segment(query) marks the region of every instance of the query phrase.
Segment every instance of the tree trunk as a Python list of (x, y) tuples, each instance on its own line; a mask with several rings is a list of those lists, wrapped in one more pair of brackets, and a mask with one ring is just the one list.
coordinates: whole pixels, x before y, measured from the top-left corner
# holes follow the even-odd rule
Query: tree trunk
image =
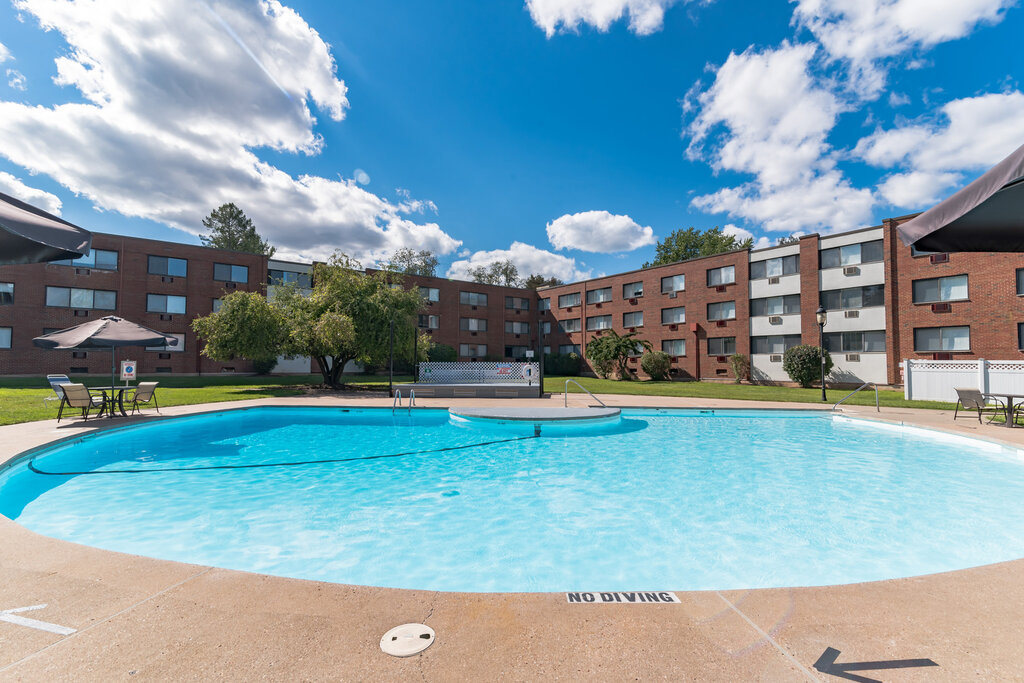
[(332, 387), (330, 371), (327, 366), (326, 359), (322, 356), (314, 356), (323, 378), (323, 383), (327, 386)]

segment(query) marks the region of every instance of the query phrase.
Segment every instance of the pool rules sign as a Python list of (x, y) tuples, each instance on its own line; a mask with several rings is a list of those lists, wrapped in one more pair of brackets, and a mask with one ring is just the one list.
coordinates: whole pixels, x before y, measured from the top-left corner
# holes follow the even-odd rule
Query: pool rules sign
[(129, 360), (121, 361), (121, 374), (120, 376), (121, 380), (125, 382), (136, 379), (137, 365), (135, 361)]
[(568, 603), (583, 604), (602, 604), (607, 603), (630, 604), (653, 604), (680, 603), (679, 599), (674, 592), (659, 591), (655, 592), (571, 592), (566, 594)]

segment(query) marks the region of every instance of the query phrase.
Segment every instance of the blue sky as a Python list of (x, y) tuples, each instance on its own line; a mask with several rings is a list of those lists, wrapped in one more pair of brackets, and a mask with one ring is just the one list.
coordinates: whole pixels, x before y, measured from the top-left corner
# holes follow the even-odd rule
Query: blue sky
[(511, 257), (523, 274), (538, 272), (567, 280), (636, 268), (653, 256), (653, 242), (676, 228), (717, 226), (767, 245), (788, 234), (844, 230), (928, 208), (1024, 143), (1024, 95), (1016, 75), (1024, 73), (1024, 11), (1016, 0), (798, 0), (791, 2), (647, 0), (508, 0), (504, 2), (261, 2), (182, 0), (128, 3), (17, 0), (0, 8), (0, 188), (94, 230), (197, 243), (203, 216), (227, 200), (240, 205), (285, 258), (312, 259), (340, 249), (368, 264), (403, 246), (432, 250), (442, 258), (442, 272), (458, 278), (473, 266)]

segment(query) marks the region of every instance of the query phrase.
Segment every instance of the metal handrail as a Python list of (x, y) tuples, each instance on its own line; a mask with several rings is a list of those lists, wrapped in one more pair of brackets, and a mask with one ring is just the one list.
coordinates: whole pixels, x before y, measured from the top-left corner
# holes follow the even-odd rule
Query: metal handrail
[(878, 389), (876, 384), (872, 382), (865, 382), (864, 384), (834, 404), (832, 408), (834, 410), (842, 403), (852, 396), (870, 385), (874, 389), (876, 402), (876, 412), (880, 412)]
[(411, 410), (415, 405), (415, 390), (410, 388), (410, 392), (408, 407), (408, 413), (411, 414)]
[(591, 392), (576, 381), (571, 379), (566, 379), (565, 386), (563, 394), (564, 398), (564, 406), (567, 407), (568, 391), (568, 387), (570, 382), (576, 385), (589, 395), (603, 407), (608, 407), (602, 401)]
[(393, 414), (397, 408), (402, 406), (402, 398), (400, 389), (395, 391), (395, 394), (393, 402)]

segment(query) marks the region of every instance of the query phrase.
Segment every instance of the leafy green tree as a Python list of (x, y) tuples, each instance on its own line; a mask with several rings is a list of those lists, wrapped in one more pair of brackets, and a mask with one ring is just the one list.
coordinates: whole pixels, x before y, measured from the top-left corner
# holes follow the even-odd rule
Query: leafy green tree
[(427, 360), (433, 362), (453, 362), (457, 361), (457, 353), (454, 347), (449, 345), (430, 342), (429, 348), (427, 354)]
[(232, 203), (226, 203), (214, 210), (201, 222), (211, 233), (199, 236), (204, 246), (264, 255), (272, 257), (276, 250), (256, 232), (255, 226), (239, 207)]
[[(822, 351), (819, 346), (805, 345), (797, 345), (786, 350), (783, 357), (783, 369), (793, 381), (798, 382), (802, 388), (809, 388), (816, 382), (820, 382), (821, 373)], [(824, 373), (827, 377), (833, 366), (833, 362), (828, 351), (824, 351), (825, 367)]]
[(693, 227), (673, 231), (656, 245), (656, 260), (644, 264), (644, 268), (648, 268), (740, 249), (750, 249), (753, 245), (752, 237), (739, 241), (735, 235), (724, 235), (718, 226), (702, 231)]
[(503, 261), (494, 262), (488, 266), (481, 266), (471, 269), (469, 273), (473, 281), (478, 283), (514, 287), (522, 287), (522, 281), (519, 276), (518, 270), (511, 260), (507, 259)]
[(439, 261), (435, 255), (428, 250), (415, 251), (409, 248), (401, 248), (393, 254), (386, 265), (386, 269), (404, 274), (435, 277)]
[(782, 246), (794, 244), (798, 244), (800, 240), (799, 236), (794, 235), (789, 235), (778, 238), (777, 242), (777, 246)]
[(288, 338), (289, 328), (282, 311), (271, 303), (260, 293), (237, 291), (222, 297), (220, 310), (205, 317), (193, 319), (192, 327), (204, 344), (202, 354), (216, 361), (227, 361), (237, 357), (246, 358), (263, 367), (275, 361), (284, 348)]
[(597, 337), (589, 342), (586, 349), (586, 356), (597, 374), (603, 378), (609, 377), (613, 370), (618, 369), (619, 379), (631, 379), (631, 373), (627, 366), (627, 361), (631, 353), (640, 350), (650, 351), (652, 347), (651, 342), (637, 337), (638, 333), (632, 332), (621, 335), (612, 329), (605, 334)]
[(564, 282), (558, 278), (554, 277), (545, 278), (543, 275), (537, 274), (532, 274), (523, 281), (523, 287), (530, 289), (535, 290), (545, 286), (555, 286), (564, 284)]
[(750, 361), (748, 356), (736, 353), (729, 357), (729, 361), (734, 377), (734, 383), (739, 384), (743, 378), (748, 376), (750, 369)]
[(662, 351), (652, 351), (645, 352), (641, 359), (641, 367), (646, 374), (653, 380), (663, 380), (668, 376), (671, 366), (671, 355)]

